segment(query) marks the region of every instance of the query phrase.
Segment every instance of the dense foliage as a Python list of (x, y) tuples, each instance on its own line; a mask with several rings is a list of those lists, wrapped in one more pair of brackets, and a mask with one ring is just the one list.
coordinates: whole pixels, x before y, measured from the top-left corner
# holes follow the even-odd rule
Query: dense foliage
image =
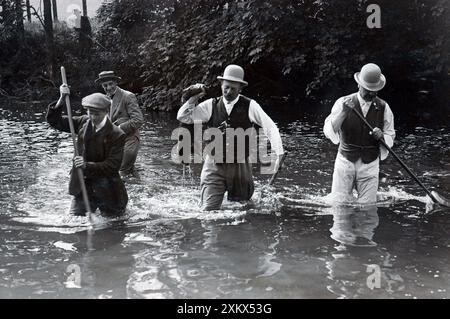
[(407, 103), (415, 101), (417, 92), (437, 98), (444, 98), (445, 87), (448, 83), (450, 27), (450, 10), (448, 2), (443, 0), (391, 1), (385, 0), (377, 2), (381, 9), (382, 28), (378, 29), (369, 29), (366, 24), (368, 5), (373, 2), (364, 0), (336, 1), (305, 0), (301, 1), (273, 0), (226, 1), (220, 0), (150, 1), (132, 0), (105, 4), (99, 14), (101, 21), (99, 36), (103, 42), (113, 45), (115, 52), (122, 52), (115, 59), (115, 63), (128, 80), (131, 87), (139, 88), (144, 87), (142, 99), (146, 106), (157, 109), (170, 109), (177, 106), (181, 89), (192, 83), (201, 82), (216, 86), (216, 78), (228, 63), (242, 64), (247, 72), (246, 76), (250, 83), (249, 94), (254, 95), (286, 97), (291, 101), (297, 102), (307, 98), (323, 100), (332, 99), (356, 88), (352, 76), (364, 63), (373, 62), (381, 65), (388, 79), (387, 94)]
[[(202, 82), (211, 87), (210, 95), (218, 94), (217, 77), (228, 63), (236, 63), (243, 66), (250, 85), (246, 91), (248, 95), (262, 99), (280, 98), (294, 105), (303, 105), (306, 100), (329, 102), (339, 96), (356, 90), (353, 75), (364, 63), (373, 62), (380, 64), (388, 80), (383, 96), (398, 104), (400, 108), (421, 108), (421, 101), (436, 108), (447, 106), (449, 84), (448, 71), (450, 67), (450, 6), (448, 0), (376, 0), (381, 9), (381, 28), (369, 29), (366, 24), (368, 5), (374, 1), (359, 0), (337, 1), (311, 0), (250, 0), (244, 1), (202, 0), (117, 0), (104, 3), (98, 11), (97, 28), (93, 31), (96, 45), (87, 66), (75, 68), (80, 77), (95, 77), (95, 73), (103, 69), (115, 69), (124, 79), (123, 86), (140, 93), (142, 104), (150, 109), (169, 110), (178, 108), (182, 89), (195, 82)], [(61, 45), (66, 39), (56, 38), (56, 46)], [(1, 58), (10, 57), (1, 50)], [(71, 58), (77, 59), (74, 51)]]

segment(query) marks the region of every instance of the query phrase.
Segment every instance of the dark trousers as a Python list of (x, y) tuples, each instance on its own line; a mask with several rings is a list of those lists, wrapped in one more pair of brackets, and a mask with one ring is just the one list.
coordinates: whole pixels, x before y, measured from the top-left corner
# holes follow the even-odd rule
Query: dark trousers
[[(90, 195), (89, 200), (92, 212), (94, 212), (98, 208), (103, 215), (111, 217), (119, 216), (125, 213), (126, 206), (124, 207), (119, 207), (111, 205), (108, 205), (108, 203), (99, 199), (92, 195)], [(81, 194), (73, 197), (71, 204), (70, 211), (71, 214), (77, 216), (86, 216), (87, 211)]]
[(250, 163), (221, 164), (217, 164), (212, 160), (207, 158), (204, 163), (201, 175), (201, 206), (202, 210), (216, 210), (220, 209), (223, 199), (224, 193), (228, 192), (227, 200), (234, 201), (247, 201), (252, 197), (254, 190), (254, 183), (252, 173), (252, 167)]
[(120, 171), (121, 175), (125, 175), (130, 174), (132, 173), (134, 169), (134, 165), (136, 161), (138, 152), (140, 148), (140, 142), (138, 137), (134, 135), (127, 136), (127, 137), (125, 141), (124, 150)]

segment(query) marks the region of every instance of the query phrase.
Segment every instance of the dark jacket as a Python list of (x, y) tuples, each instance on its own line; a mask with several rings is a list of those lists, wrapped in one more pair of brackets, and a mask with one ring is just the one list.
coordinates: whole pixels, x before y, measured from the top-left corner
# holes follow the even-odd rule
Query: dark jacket
[[(99, 201), (103, 201), (109, 206), (125, 207), (128, 200), (128, 196), (122, 180), (119, 174), (119, 170), (121, 165), (126, 134), (118, 127), (113, 124), (107, 119), (105, 126), (96, 133), (87, 115), (73, 117), (74, 130), (78, 135), (77, 143), (80, 156), (83, 156), (86, 163), (86, 167), (83, 171), (89, 196), (93, 196)], [(47, 121), (53, 128), (70, 133), (70, 129), (67, 116), (62, 116), (62, 107), (54, 109), (55, 102), (49, 105), (47, 116)], [(78, 177), (76, 170), (72, 169), (69, 185), (69, 194), (76, 196), (81, 193)]]

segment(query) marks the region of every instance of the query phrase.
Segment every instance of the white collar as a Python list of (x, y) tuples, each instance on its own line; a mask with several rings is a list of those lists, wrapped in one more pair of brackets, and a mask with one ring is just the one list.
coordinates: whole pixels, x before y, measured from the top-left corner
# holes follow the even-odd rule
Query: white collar
[(99, 122), (101, 123), (97, 125), (99, 126), (95, 126), (94, 124), (95, 128), (95, 132), (97, 132), (102, 129), (105, 125), (107, 120), (107, 115), (105, 115), (104, 120), (103, 118), (102, 122)]
[(229, 105), (234, 106), (234, 104), (236, 104), (240, 96), (239, 94), (237, 97), (238, 98), (236, 98), (232, 101), (228, 102), (224, 97), (222, 97), (223, 103), (227, 106)]

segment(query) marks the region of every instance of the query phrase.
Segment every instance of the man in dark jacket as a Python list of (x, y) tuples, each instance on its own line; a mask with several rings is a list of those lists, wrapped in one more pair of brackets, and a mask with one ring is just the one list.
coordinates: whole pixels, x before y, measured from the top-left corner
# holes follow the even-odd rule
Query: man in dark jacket
[(109, 115), (111, 122), (120, 127), (125, 132), (126, 136), (124, 150), (124, 154), (120, 170), (121, 175), (127, 175), (133, 173), (135, 163), (140, 146), (139, 128), (142, 126), (144, 120), (143, 115), (139, 107), (135, 94), (119, 87), (118, 84), (121, 78), (115, 75), (114, 71), (102, 71), (94, 82), (101, 85), (105, 92), (110, 98), (112, 102)]
[[(80, 156), (76, 156), (73, 161), (73, 168), (82, 168), (91, 208), (94, 212), (98, 207), (102, 214), (109, 216), (116, 216), (124, 213), (128, 200), (127, 192), (119, 173), (120, 166), (122, 161), (125, 139), (126, 135), (120, 128), (111, 123), (107, 115), (112, 101), (105, 95), (100, 93), (95, 93), (82, 98), (82, 104), (88, 111), (88, 115), (74, 116), (73, 121), (75, 131), (78, 135), (77, 143)], [(67, 84), (60, 87), (60, 97), (58, 101), (49, 105), (47, 116), (47, 121), (52, 127), (61, 131), (70, 132), (68, 117), (62, 115), (62, 108), (66, 95), (70, 94)], [(84, 216), (86, 212), (76, 169), (72, 169), (69, 186), (69, 193), (74, 196), (70, 210), (72, 214)]]

